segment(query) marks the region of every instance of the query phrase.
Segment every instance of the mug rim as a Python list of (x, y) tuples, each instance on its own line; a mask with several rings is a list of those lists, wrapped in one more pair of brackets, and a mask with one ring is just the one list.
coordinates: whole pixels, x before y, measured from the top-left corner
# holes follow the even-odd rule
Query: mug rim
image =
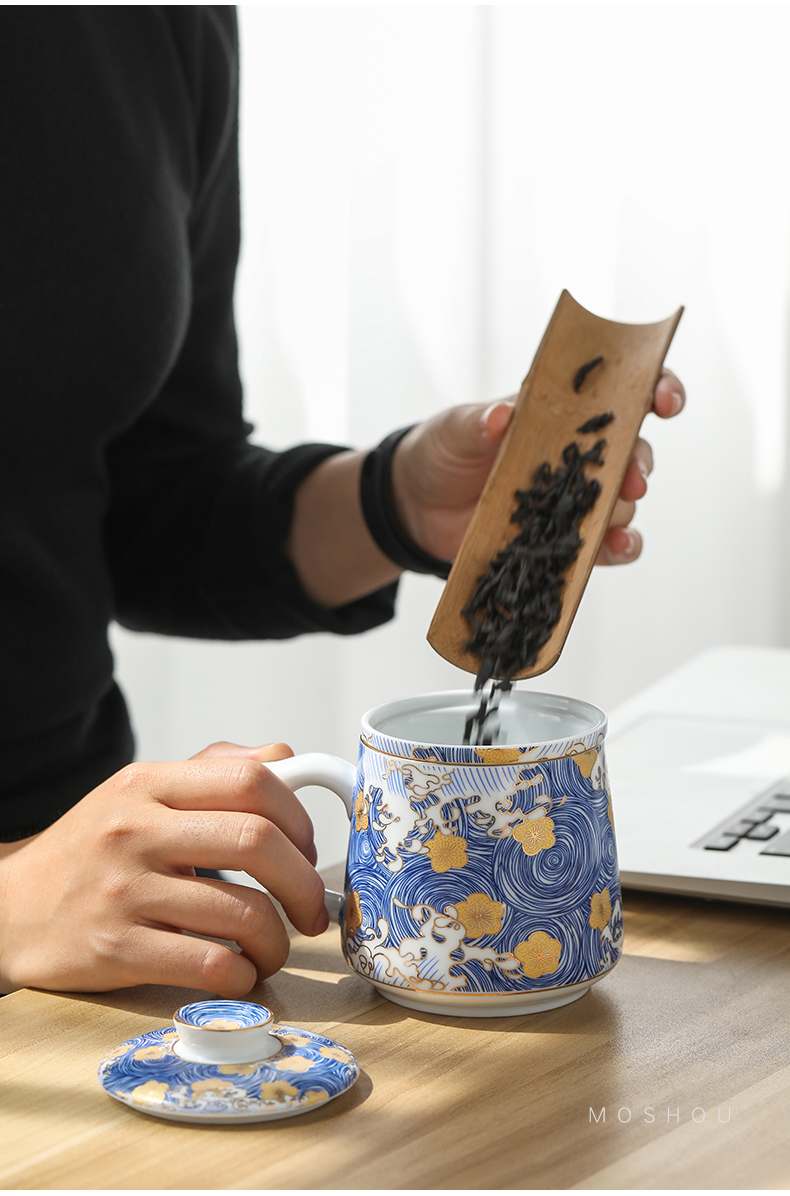
[[(475, 745), (466, 745), (459, 743), (441, 743), (405, 738), (375, 725), (377, 721), (397, 713), (414, 713), (440, 705), (471, 706), (475, 701), (474, 693), (466, 689), (431, 692), (393, 700), (379, 704), (366, 712), (361, 719), (363, 740), (366, 735), (384, 737), (393, 744), (401, 745), (408, 750), (437, 747), (461, 750), (474, 750)], [(606, 735), (608, 723), (607, 716), (600, 708), (585, 700), (541, 691), (515, 689), (507, 696), (528, 707), (538, 701), (575, 711), (577, 717), (588, 718), (590, 723), (584, 730), (555, 739), (543, 738), (518, 744), (533, 750), (542, 746), (551, 747), (553, 754), (566, 746), (570, 747), (591, 736)], [(491, 745), (486, 751), (494, 752), (500, 750), (506, 752), (517, 745), (508, 743)]]

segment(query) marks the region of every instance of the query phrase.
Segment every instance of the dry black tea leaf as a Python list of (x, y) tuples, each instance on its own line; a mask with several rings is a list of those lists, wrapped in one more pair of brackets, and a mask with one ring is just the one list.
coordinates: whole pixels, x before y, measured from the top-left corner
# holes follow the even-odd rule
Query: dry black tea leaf
[(613, 412), (610, 412), (591, 417), (583, 425), (576, 429), (577, 433), (582, 434), (586, 434), (596, 432), (601, 430), (609, 424), (615, 417)]
[[(482, 691), (479, 710), (466, 722), (464, 742), (483, 746), (495, 742), (498, 729), (495, 719), (501, 695), (511, 691), (514, 675), (532, 666), (560, 618), (565, 574), (582, 546), (579, 526), (600, 495), (600, 482), (585, 475), (584, 465), (602, 465), (605, 442), (602, 438), (584, 452), (575, 441), (564, 447), (561, 464), (554, 471), (546, 461), (537, 468), (531, 489), (515, 492), (516, 508), (510, 520), (522, 529), (495, 558), (478, 581), (474, 594), (462, 612), (473, 632), (465, 647), (481, 659), (474, 692)], [(591, 418), (578, 431), (585, 434), (600, 430), (615, 417), (610, 413)]]
[(595, 368), (603, 362), (603, 356), (599, 356), (594, 359), (586, 363), (579, 368), (574, 377), (573, 388), (576, 393), (579, 392), (588, 374)]

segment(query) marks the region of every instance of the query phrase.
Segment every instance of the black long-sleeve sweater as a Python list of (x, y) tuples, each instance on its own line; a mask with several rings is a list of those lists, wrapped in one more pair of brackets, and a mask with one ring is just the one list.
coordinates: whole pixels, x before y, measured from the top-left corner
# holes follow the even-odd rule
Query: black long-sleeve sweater
[(229, 7), (4, 7), (0, 14), (0, 839), (13, 840), (42, 828), (133, 756), (133, 743), (123, 699), (114, 684), (106, 627), (113, 618), (134, 629), (205, 638), (282, 638), (313, 630), (359, 632), (392, 616), (395, 587), (330, 613), (308, 600), (282, 551), (297, 483), (336, 447), (308, 444), (280, 454), (249, 445), (243, 416), (232, 305), (239, 236), (237, 141), (237, 53), (235, 11)]

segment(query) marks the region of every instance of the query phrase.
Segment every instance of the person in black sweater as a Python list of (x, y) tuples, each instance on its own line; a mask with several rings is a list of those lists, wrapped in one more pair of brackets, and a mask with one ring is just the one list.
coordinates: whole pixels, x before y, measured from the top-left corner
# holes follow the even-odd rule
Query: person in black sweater
[[(332, 445), (307, 444), (279, 454), (251, 445), (243, 416), (232, 305), (239, 240), (236, 22), (232, 7), (6, 7), (0, 17), (0, 203), (3, 409), (0, 466), (0, 992), (23, 986), (96, 991), (144, 982), (171, 983), (239, 997), (285, 962), (288, 936), (269, 898), (259, 891), (196, 875), (193, 867), (245, 869), (268, 887), (302, 933), (319, 934), (327, 923), (310, 822), (292, 791), (264, 767), (290, 749), (216, 744), (186, 763), (133, 764), (133, 740), (123, 699), (113, 679), (107, 624), (182, 636), (234, 639), (288, 637), (311, 631), (359, 632), (391, 618), (401, 568), (445, 572), (460, 543), (509, 419), (509, 403), (452, 409), (390, 440), (373, 456)], [(640, 440), (602, 554), (611, 563), (635, 559), (642, 543), (628, 525), (652, 464), (649, 446)], [(682, 408), (683, 387), (667, 372), (656, 389), (654, 410), (665, 417)], [(185, 930), (236, 941), (242, 954), (184, 934)]]

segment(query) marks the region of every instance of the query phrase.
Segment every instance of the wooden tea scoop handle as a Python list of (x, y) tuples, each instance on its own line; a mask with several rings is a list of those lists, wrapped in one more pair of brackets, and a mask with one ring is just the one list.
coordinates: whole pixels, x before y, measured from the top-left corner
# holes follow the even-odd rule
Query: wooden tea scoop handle
[[(658, 324), (626, 325), (599, 318), (581, 307), (568, 292), (563, 290), (523, 385), (503, 443), (449, 576), (426, 638), (435, 650), (454, 665), (477, 675), (482, 660), (466, 649), (473, 630), (462, 613), (493, 558), (517, 536), (520, 526), (510, 520), (516, 507), (515, 491), (532, 488), (538, 466), (547, 461), (553, 471), (561, 464), (564, 447), (575, 441), (583, 452), (604, 438), (603, 465), (586, 465), (584, 475), (598, 479), (601, 489), (595, 504), (578, 525), (583, 545), (565, 574), (560, 617), (532, 665), (514, 674), (516, 679), (538, 675), (551, 667), (558, 659), (606, 531), (645, 415), (652, 406), (653, 392), (683, 309)], [(597, 433), (580, 435), (578, 429), (594, 416), (612, 412), (615, 418)]]

